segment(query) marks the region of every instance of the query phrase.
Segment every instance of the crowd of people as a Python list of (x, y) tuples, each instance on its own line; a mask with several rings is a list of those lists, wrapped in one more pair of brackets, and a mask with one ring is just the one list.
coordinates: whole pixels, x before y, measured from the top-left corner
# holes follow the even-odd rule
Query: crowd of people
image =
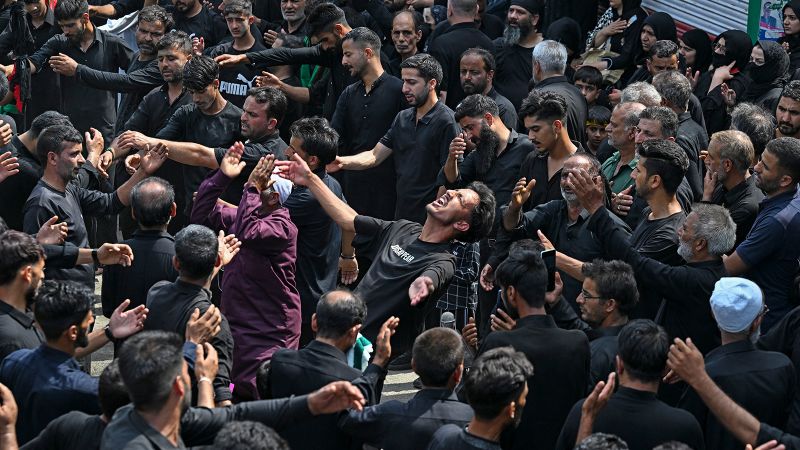
[[(9, 0), (0, 9), (0, 341), (0, 449), (434, 449), (800, 449), (800, 1), (782, 6), (784, 37), (754, 42), (743, 30), (728, 30), (714, 37), (699, 28), (680, 33), (669, 13), (643, 9), (640, 0), (341, 0), (175, 0), (163, 1)], [(387, 373), (412, 369), (416, 393), (408, 402), (381, 399)], [(104, 347), (115, 356), (98, 377), (92, 376), (91, 354)], [(94, 328), (95, 312), (108, 318), (108, 326)]]

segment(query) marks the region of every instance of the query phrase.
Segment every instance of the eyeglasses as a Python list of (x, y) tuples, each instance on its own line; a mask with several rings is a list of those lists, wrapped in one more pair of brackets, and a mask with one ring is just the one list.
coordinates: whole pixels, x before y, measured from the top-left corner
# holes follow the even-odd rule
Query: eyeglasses
[(764, 304), (760, 313), (759, 312), (759, 317), (762, 317), (766, 315), (769, 311), (768, 305)]
[(580, 294), (584, 299), (588, 300), (593, 299), (603, 300), (607, 299), (605, 297), (597, 296), (592, 296), (589, 292), (585, 290), (581, 290)]

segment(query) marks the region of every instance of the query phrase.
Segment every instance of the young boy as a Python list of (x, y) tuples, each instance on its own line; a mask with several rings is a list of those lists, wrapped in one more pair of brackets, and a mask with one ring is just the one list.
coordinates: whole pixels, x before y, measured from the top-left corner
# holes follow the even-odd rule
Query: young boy
[(599, 104), (608, 108), (611, 106), (608, 103), (608, 96), (603, 89), (603, 77), (601, 72), (596, 68), (589, 66), (583, 66), (576, 71), (573, 80), (573, 84), (578, 88), (586, 99), (587, 103), (590, 108), (595, 105)]
[(594, 105), (589, 108), (588, 115), (585, 125), (587, 139), (584, 147), (590, 152), (595, 155), (602, 142), (607, 138), (608, 133), (606, 128), (610, 121), (611, 111), (604, 106)]

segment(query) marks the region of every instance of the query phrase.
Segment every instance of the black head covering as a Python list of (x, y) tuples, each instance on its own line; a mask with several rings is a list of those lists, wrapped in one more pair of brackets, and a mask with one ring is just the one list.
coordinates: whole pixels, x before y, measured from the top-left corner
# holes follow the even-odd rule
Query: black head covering
[(572, 58), (583, 53), (583, 47), (585, 44), (579, 23), (573, 19), (568, 17), (562, 17), (549, 25), (544, 35), (545, 39), (553, 40), (559, 42), (569, 49), (573, 51)]
[(707, 33), (700, 29), (693, 29), (684, 33), (681, 37), (681, 39), (686, 46), (695, 49), (696, 53), (694, 67), (691, 68), (693, 72), (698, 70), (702, 73), (708, 70), (711, 63), (712, 51), (712, 46), (711, 41)]
[(785, 85), (789, 78), (789, 68), (790, 62), (788, 54), (785, 52), (781, 44), (773, 41), (761, 40), (756, 44), (762, 48), (764, 55), (764, 63), (761, 67), (750, 63), (748, 69), (748, 74), (752, 81), (744, 95), (740, 101), (751, 102), (755, 101), (774, 88), (781, 88)]
[[(786, 34), (777, 41), (780, 42), (787, 42), (789, 45), (789, 51), (792, 52), (800, 48), (800, 33), (795, 33), (797, 34), (791, 35)], [(794, 13), (800, 18), (800, 0), (792, 0), (785, 4), (782, 10), (784, 15), (787, 8), (791, 8)]]
[(736, 61), (735, 69), (744, 70), (749, 61), (752, 48), (752, 42), (748, 34), (739, 30), (728, 30), (717, 37), (714, 42), (716, 44), (720, 39), (724, 38), (726, 51), (725, 55), (720, 55), (715, 52), (712, 55), (712, 62), (716, 68), (730, 63)]
[(541, 15), (542, 9), (542, 3), (537, 0), (513, 0), (510, 2), (510, 6), (518, 6), (523, 8), (531, 14), (536, 15)]
[(644, 19), (644, 25), (649, 25), (652, 27), (657, 40), (669, 40), (677, 43), (677, 32), (674, 20), (670, 15), (664, 12), (655, 12)]
[(615, 20), (620, 18), (628, 19), (634, 15), (638, 13), (643, 11), (641, 7), (642, 0), (623, 0), (623, 11), (621, 16), (617, 14), (616, 9), (612, 9), (612, 16)]

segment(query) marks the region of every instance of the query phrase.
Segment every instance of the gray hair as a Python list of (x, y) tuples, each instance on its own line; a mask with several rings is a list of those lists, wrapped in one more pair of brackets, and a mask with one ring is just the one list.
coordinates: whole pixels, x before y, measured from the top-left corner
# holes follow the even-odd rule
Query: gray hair
[(731, 116), (731, 129), (738, 130), (743, 132), (748, 135), (753, 145), (756, 155), (760, 155), (764, 150), (767, 143), (773, 139), (776, 125), (774, 116), (767, 110), (751, 103), (740, 103), (734, 107)]
[(637, 82), (631, 84), (622, 91), (620, 102), (636, 102), (644, 104), (646, 106), (661, 106), (661, 96), (656, 89), (651, 84), (643, 82)]
[(704, 239), (707, 243), (708, 253), (714, 256), (722, 256), (734, 247), (736, 236), (736, 225), (727, 209), (719, 205), (703, 203), (696, 203), (692, 205), (691, 212), (697, 216), (694, 228), (694, 235), (695, 239)]
[(660, 106), (651, 106), (643, 110), (639, 116), (639, 120), (644, 119), (656, 121), (660, 122), (661, 134), (664, 139), (673, 138), (677, 137), (678, 123), (678, 118), (676, 113), (672, 110), (666, 107)]
[(686, 76), (674, 70), (669, 70), (656, 74), (653, 78), (652, 85), (669, 106), (685, 111), (687, 110), (692, 91), (691, 84)]
[(553, 73), (564, 74), (566, 67), (568, 56), (566, 47), (561, 43), (551, 40), (544, 40), (535, 46), (532, 52), (532, 57), (533, 61), (539, 64), (543, 73)]
[(730, 160), (739, 173), (744, 173), (749, 170), (750, 166), (754, 160), (754, 147), (749, 137), (743, 132), (736, 130), (725, 130), (713, 134), (711, 138), (711, 142), (718, 142), (720, 146), (720, 160)]
[(638, 125), (639, 121), (640, 115), (646, 107), (642, 104), (637, 102), (624, 102), (617, 105), (615, 109), (623, 110), (624, 115), (623, 118), (623, 125), (625, 130), (627, 130)]

